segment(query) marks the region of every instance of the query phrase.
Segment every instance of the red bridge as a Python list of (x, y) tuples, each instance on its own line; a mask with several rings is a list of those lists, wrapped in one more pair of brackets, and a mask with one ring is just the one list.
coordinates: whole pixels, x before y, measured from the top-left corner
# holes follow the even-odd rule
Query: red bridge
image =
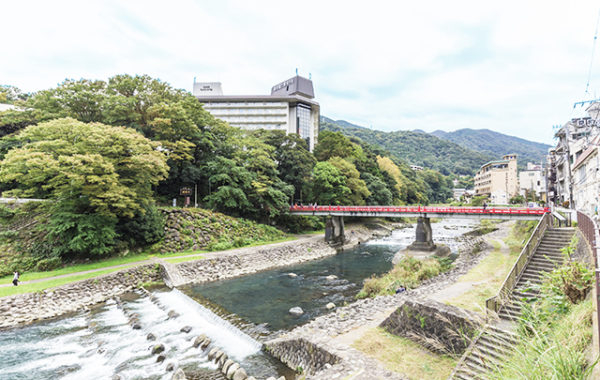
[(500, 207), (489, 207), (484, 209), (483, 207), (448, 207), (426, 206), (332, 206), (310, 205), (295, 205), (290, 207), (289, 213), (299, 215), (332, 216), (376, 217), (419, 217), (450, 218), (503, 219), (517, 219), (536, 220), (546, 213), (550, 212), (550, 208), (522, 208)]
[(550, 208), (525, 208), (493, 207), (489, 208), (477, 207), (448, 207), (426, 206), (345, 206), (295, 205), (290, 207), (289, 213), (298, 215), (328, 216), (325, 232), (325, 237), (328, 242), (335, 244), (343, 244), (345, 238), (343, 216), (354, 217), (417, 217), (416, 240), (409, 249), (430, 251), (435, 250), (436, 246), (433, 242), (430, 218), (483, 219), (508, 219), (537, 220), (545, 214), (550, 212)]

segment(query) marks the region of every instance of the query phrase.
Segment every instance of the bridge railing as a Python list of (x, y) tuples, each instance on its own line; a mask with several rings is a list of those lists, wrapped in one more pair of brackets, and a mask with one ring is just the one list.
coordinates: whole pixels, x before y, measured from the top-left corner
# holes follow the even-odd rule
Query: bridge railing
[(531, 235), (504, 281), (497, 295), (486, 300), (486, 309), (497, 313), (505, 302), (506, 302), (514, 289), (524, 269), (532, 255), (534, 254), (546, 230), (552, 226), (552, 215), (546, 212), (539, 221), (535, 229)]
[(594, 220), (587, 215), (577, 210), (577, 220), (579, 229), (589, 245), (592, 252), (593, 264), (592, 262), (595, 272), (595, 283), (592, 288), (594, 308), (595, 312), (593, 315), (593, 349), (595, 353), (594, 357), (597, 357), (600, 350), (600, 312), (599, 308), (600, 286), (600, 247), (597, 246), (600, 242), (598, 226)]
[(343, 206), (335, 205), (331, 206), (313, 205), (292, 205), (289, 212), (367, 212), (390, 213), (433, 213), (480, 214), (521, 215), (543, 215), (551, 211), (549, 208), (521, 208), (499, 207), (484, 208), (482, 207), (449, 207), (427, 206)]

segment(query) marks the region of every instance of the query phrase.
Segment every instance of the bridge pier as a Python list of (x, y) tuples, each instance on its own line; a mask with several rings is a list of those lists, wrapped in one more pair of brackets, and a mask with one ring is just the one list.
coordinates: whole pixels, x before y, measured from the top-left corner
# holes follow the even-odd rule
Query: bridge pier
[(332, 216), (326, 220), (325, 235), (325, 239), (329, 244), (336, 245), (343, 244), (345, 239), (344, 232), (344, 225), (343, 216)]
[(432, 251), (436, 249), (436, 245), (433, 243), (432, 236), (432, 230), (429, 217), (417, 217), (416, 236), (416, 241), (407, 247), (410, 250), (428, 251)]

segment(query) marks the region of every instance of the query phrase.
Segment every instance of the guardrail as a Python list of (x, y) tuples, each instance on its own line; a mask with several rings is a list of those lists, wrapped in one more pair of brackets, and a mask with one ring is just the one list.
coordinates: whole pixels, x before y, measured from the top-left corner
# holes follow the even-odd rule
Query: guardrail
[(534, 253), (548, 227), (552, 226), (552, 218), (551, 214), (546, 213), (540, 220), (521, 252), (519, 256), (504, 281), (497, 295), (486, 300), (486, 309), (497, 313), (508, 298), (512, 292), (529, 260)]
[(598, 227), (595, 221), (587, 215), (577, 210), (577, 217), (578, 227), (589, 245), (592, 252), (594, 270), (595, 272), (595, 283), (592, 290), (593, 292), (593, 300), (595, 312), (593, 316), (593, 324), (594, 328), (593, 335), (593, 349), (595, 353), (594, 357), (597, 357), (600, 352), (600, 312), (599, 308), (600, 286), (600, 253), (597, 244), (600, 243), (599, 232)]
[(341, 206), (303, 205), (292, 205), (289, 210), (291, 212), (329, 212), (333, 211), (352, 212), (365, 212), (420, 213), (447, 213), (470, 214), (487, 214), (514, 215), (543, 215), (550, 212), (550, 208), (521, 208), (499, 207), (448, 207), (426, 206)]

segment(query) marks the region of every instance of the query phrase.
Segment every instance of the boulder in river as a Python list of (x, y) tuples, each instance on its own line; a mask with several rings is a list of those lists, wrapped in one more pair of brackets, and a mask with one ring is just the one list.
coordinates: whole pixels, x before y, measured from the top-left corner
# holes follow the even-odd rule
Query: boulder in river
[(190, 326), (185, 326), (180, 329), (180, 332), (189, 333), (192, 329), (192, 327)]
[(338, 276), (334, 275), (330, 275), (325, 278), (329, 281), (332, 281), (338, 279)]
[(167, 357), (163, 354), (161, 354), (157, 357), (156, 362), (163, 362), (166, 358)]
[(241, 366), (237, 363), (233, 363), (233, 364), (229, 366), (225, 374), (228, 379), (232, 379), (234, 374), (240, 367)]
[[(208, 338), (203, 334), (200, 335), (195, 338), (195, 339), (193, 343), (193, 347), (198, 348), (196, 347), (202, 346), (202, 345)], [(210, 344), (210, 341), (209, 342)]]
[(175, 364), (171, 362), (172, 363), (168, 363), (166, 367), (166, 371), (169, 372), (174, 370), (175, 368)]
[(214, 347), (209, 351), (208, 356), (208, 360), (211, 361), (212, 361), (219, 350), (215, 347)]
[(154, 345), (151, 352), (154, 356), (154, 354), (158, 354), (164, 351), (165, 349), (164, 345), (161, 343)]
[(288, 273), (288, 277), (292, 278), (296, 278), (297, 276), (297, 274), (293, 273)]
[(187, 380), (185, 374), (181, 368), (180, 368), (172, 375), (174, 376), (170, 379), (173, 380)]
[(333, 303), (331, 302), (327, 304), (326, 307), (329, 310), (333, 309), (337, 306)]
[(296, 306), (298, 307), (294, 307), (288, 310), (290, 314), (298, 316), (303, 314), (304, 312), (301, 307)]
[(156, 340), (156, 338), (154, 334), (153, 333), (149, 333), (146, 338), (148, 338), (146, 339), (152, 341)]
[(246, 371), (242, 368), (239, 368), (233, 373), (232, 380), (246, 380), (248, 379)]

